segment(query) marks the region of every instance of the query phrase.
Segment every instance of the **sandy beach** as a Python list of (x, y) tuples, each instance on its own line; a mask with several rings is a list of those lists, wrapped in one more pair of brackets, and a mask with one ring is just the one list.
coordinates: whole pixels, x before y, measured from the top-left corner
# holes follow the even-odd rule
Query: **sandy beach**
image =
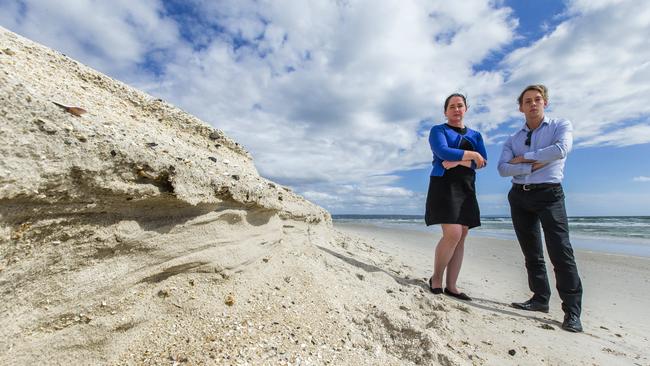
[[(649, 341), (650, 321), (646, 314), (650, 304), (650, 262), (649, 258), (605, 254), (576, 250), (576, 256), (584, 288), (582, 321), (586, 332), (580, 334), (572, 334), (561, 330), (562, 313), (557, 290), (552, 295), (549, 314), (521, 311), (508, 306), (513, 301), (527, 300), (531, 294), (528, 289), (522, 255), (516, 241), (470, 236), (466, 244), (465, 258), (459, 281), (459, 287), (473, 298), (473, 302), (462, 302), (440, 295), (428, 294), (460, 309), (449, 314), (449, 326), (454, 329), (449, 345), (474, 345), (477, 354), (486, 364), (553, 365), (650, 365)], [(380, 227), (364, 224), (334, 224), (342, 232), (368, 239), (380, 250), (395, 258), (395, 262), (408, 264), (408, 276), (424, 279), (431, 275), (434, 249), (440, 234)], [(552, 269), (547, 259), (547, 267), (552, 277)]]

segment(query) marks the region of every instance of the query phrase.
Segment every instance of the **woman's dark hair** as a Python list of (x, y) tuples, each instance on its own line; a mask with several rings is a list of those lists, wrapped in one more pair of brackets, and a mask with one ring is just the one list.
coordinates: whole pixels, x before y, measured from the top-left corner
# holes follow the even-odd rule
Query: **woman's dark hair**
[(467, 104), (465, 95), (458, 93), (453, 93), (446, 98), (444, 105), (444, 111), (445, 113), (449, 103), (449, 102), (452, 97), (460, 97), (462, 98), (466, 108), (467, 110), (469, 106)]

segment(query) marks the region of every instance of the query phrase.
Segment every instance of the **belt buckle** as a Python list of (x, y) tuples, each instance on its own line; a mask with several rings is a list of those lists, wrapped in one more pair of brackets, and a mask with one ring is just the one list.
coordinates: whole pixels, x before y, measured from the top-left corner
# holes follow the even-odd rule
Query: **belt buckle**
[(531, 190), (531, 186), (533, 185), (530, 184), (523, 184), (522, 186), (522, 190), (525, 191), (529, 191)]

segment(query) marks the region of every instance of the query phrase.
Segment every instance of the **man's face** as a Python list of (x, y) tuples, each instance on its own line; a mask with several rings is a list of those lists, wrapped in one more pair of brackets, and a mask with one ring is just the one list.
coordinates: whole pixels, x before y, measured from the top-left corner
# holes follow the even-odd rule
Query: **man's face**
[(540, 92), (536, 90), (529, 90), (524, 93), (522, 100), (522, 103), (519, 108), (520, 111), (525, 114), (527, 120), (533, 121), (534, 120), (541, 120), (544, 115), (544, 109), (547, 105), (547, 103), (544, 99)]

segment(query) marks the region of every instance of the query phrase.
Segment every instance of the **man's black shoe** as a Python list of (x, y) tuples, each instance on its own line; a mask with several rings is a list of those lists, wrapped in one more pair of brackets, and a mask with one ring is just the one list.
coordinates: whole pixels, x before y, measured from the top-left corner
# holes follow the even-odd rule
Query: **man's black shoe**
[(531, 311), (537, 311), (547, 313), (549, 312), (549, 308), (548, 304), (544, 304), (540, 302), (531, 299), (525, 302), (521, 303), (519, 303), (513, 302), (512, 305), (514, 308)]
[(576, 333), (578, 332), (582, 332), (583, 330), (580, 319), (577, 315), (569, 313), (565, 314), (564, 321), (561, 328), (567, 331)]

